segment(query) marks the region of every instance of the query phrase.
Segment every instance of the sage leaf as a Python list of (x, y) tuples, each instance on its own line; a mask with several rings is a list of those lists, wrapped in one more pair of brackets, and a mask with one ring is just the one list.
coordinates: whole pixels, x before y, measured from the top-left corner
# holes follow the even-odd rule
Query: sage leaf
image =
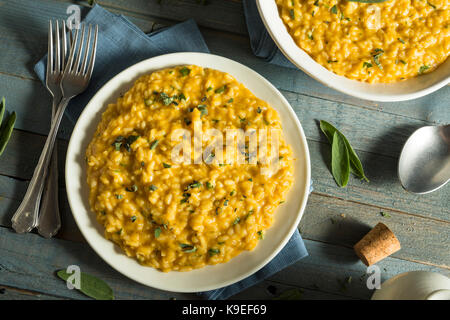
[[(100, 279), (94, 276), (81, 272), (80, 274), (81, 278), (79, 291), (80, 291), (87, 296), (97, 300), (114, 300), (114, 295), (112, 290), (107, 283)], [(67, 281), (67, 279), (73, 274), (69, 274), (63, 269), (58, 271), (57, 272), (57, 276), (63, 280)]]
[(0, 125), (2, 122), (5, 110), (6, 105), (5, 101), (5, 97), (4, 96), (0, 102)]
[(0, 155), (2, 154), (11, 136), (14, 126), (16, 119), (16, 112), (11, 112), (13, 113), (9, 116), (5, 126), (2, 129), (0, 133)]
[(337, 131), (335, 131), (333, 136), (332, 149), (332, 154), (331, 167), (333, 176), (337, 184), (341, 187), (345, 187), (348, 183), (350, 170), (349, 153), (342, 135)]
[(320, 122), (320, 127), (322, 131), (328, 139), (331, 145), (332, 144), (334, 132), (337, 131), (341, 134), (346, 144), (350, 159), (350, 168), (352, 173), (365, 180), (369, 183), (369, 179), (365, 175), (361, 161), (345, 136), (340, 132), (331, 124), (326, 121), (322, 120)]

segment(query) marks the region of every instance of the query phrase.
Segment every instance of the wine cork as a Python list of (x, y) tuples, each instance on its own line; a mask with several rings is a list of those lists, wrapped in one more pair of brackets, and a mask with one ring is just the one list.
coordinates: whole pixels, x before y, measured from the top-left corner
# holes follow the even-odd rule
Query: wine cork
[(370, 266), (385, 258), (401, 249), (400, 243), (394, 234), (386, 225), (382, 223), (378, 223), (375, 227), (360, 240), (354, 247), (355, 252), (365, 265)]

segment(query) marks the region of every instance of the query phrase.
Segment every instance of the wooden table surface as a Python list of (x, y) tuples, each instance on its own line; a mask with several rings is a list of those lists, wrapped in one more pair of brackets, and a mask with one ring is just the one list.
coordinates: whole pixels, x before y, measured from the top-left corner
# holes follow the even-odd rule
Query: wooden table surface
[[(353, 253), (352, 246), (376, 223), (382, 221), (390, 227), (401, 241), (402, 249), (378, 264), (382, 271), (383, 281), (401, 272), (416, 270), (431, 270), (450, 276), (450, 185), (428, 195), (416, 195), (403, 191), (396, 174), (398, 157), (403, 144), (409, 135), (419, 127), (435, 124), (450, 123), (450, 85), (426, 97), (412, 101), (396, 103), (378, 103), (356, 99), (323, 86), (302, 72), (271, 65), (253, 56), (250, 48), (240, 0), (209, 0), (207, 6), (199, 5), (196, 0), (155, 0), (106, 0), (97, 2), (113, 12), (124, 14), (146, 32), (159, 25), (169, 25), (193, 17), (199, 25), (211, 52), (239, 61), (260, 73), (275, 85), (291, 103), (306, 133), (310, 150), (314, 189), (299, 227), (310, 255), (261, 283), (236, 295), (234, 299), (271, 299), (273, 291), (266, 288), (276, 289), (275, 295), (293, 287), (302, 290), (304, 299), (369, 299), (372, 293), (365, 285), (366, 268)], [(78, 264), (82, 271), (99, 276), (110, 284), (117, 299), (176, 299), (197, 298), (192, 294), (182, 294), (160, 291), (138, 284), (116, 272), (98, 257), (82, 237), (74, 222), (66, 198), (64, 175), (64, 159), (72, 127), (65, 119), (58, 138), (60, 202), (62, 214), (62, 229), (55, 239), (44, 239), (35, 232), (20, 235), (13, 232), (10, 221), (24, 194), (43, 146), (50, 124), (51, 99), (49, 94), (33, 72), (33, 66), (46, 52), (48, 19), (65, 19), (68, 4), (77, 3), (85, 7), (87, 2), (60, 0), (0, 0), (0, 96), (6, 96), (8, 111), (15, 110), (18, 116), (15, 128), (8, 146), (0, 159), (0, 299), (85, 299), (78, 291), (67, 289), (65, 283), (54, 275), (55, 270)], [(371, 183), (352, 178), (346, 188), (337, 187), (327, 167), (330, 155), (328, 143), (318, 128), (318, 119), (329, 120), (344, 132), (360, 156)]]

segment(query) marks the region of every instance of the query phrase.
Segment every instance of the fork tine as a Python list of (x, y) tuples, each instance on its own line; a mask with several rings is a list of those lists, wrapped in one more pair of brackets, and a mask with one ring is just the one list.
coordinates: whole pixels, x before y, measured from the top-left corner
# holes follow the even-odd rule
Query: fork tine
[(85, 26), (83, 23), (82, 29), (80, 41), (78, 50), (77, 55), (76, 61), (74, 65), (73, 71), (76, 73), (78, 72), (80, 61), (83, 51), (85, 36)]
[(47, 74), (53, 71), (53, 37), (52, 26), (52, 22), (50, 19), (49, 24), (48, 45), (47, 64)]
[(66, 27), (65, 20), (63, 20), (62, 31), (62, 59), (61, 63), (62, 67), (61, 70), (64, 71), (66, 63), (65, 64), (67, 53), (67, 43), (66, 34), (67, 32)]
[(90, 79), (93, 71), (95, 61), (97, 44), (98, 28), (98, 24), (97, 26), (96, 24), (94, 37), (93, 44), (90, 61), (87, 71), (86, 76), (89, 80)]
[(69, 29), (69, 45), (72, 46), (73, 44), (73, 39), (74, 41), (73, 37), (73, 33), (72, 29)]
[(81, 68), (80, 69), (80, 74), (84, 74), (85, 73), (85, 69), (89, 55), (90, 44), (91, 40), (92, 29), (92, 25), (89, 25), (88, 37), (87, 40), (85, 52)]
[(64, 73), (69, 72), (71, 71), (73, 63), (75, 52), (75, 50), (79, 34), (79, 29), (77, 29), (75, 34), (75, 38), (73, 42), (72, 43), (70, 51), (70, 56)]
[(60, 69), (61, 63), (60, 65), (61, 57), (61, 51), (59, 26), (59, 22), (60, 21), (56, 20), (55, 33), (55, 50), (56, 48), (55, 55), (55, 70), (56, 72), (60, 72), (61, 71)]

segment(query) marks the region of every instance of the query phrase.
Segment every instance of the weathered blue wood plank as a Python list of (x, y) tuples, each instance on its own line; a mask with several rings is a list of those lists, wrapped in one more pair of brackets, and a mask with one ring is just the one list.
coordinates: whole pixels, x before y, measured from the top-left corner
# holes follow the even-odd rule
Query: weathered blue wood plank
[(330, 147), (328, 143), (316, 143), (308, 140), (311, 158), (313, 184), (316, 192), (354, 202), (364, 203), (383, 208), (415, 214), (421, 216), (431, 217), (445, 221), (449, 221), (450, 214), (450, 209), (448, 205), (450, 202), (450, 192), (449, 188), (443, 188), (432, 193), (424, 195), (419, 195), (407, 192), (401, 187), (397, 177), (397, 159), (383, 156), (367, 152), (358, 152), (370, 182), (362, 181), (352, 176), (348, 185), (344, 188), (339, 188), (333, 179), (328, 168), (330, 161)]
[[(50, 295), (69, 298), (85, 298), (74, 290), (68, 290), (64, 282), (53, 275), (54, 271), (65, 267), (69, 264), (74, 264), (80, 266), (81, 270), (100, 277), (112, 287), (118, 299), (140, 299), (144, 298), (159, 299), (167, 299), (173, 297), (178, 299), (189, 298), (196, 298), (195, 295), (181, 294), (160, 291), (140, 285), (129, 280), (119, 274), (107, 265), (84, 243), (79, 243), (57, 239), (46, 240), (34, 234), (17, 235), (5, 228), (0, 228), (0, 285), (22, 288)], [(317, 291), (324, 291), (331, 294), (357, 298), (368, 298), (372, 292), (366, 288), (363, 281), (358, 281), (360, 276), (365, 274), (365, 268), (363, 264), (356, 261), (356, 257), (351, 249), (335, 246), (313, 241), (305, 240), (310, 256), (274, 276), (270, 280), (281, 284), (290, 285)], [(390, 258), (380, 263), (380, 267), (388, 270), (383, 273), (383, 280), (404, 270), (432, 270), (447, 274), (446, 270), (411, 262)], [(354, 279), (344, 293), (338, 282), (350, 276)]]
[(174, 21), (182, 21), (190, 18), (194, 19), (201, 25), (205, 27), (246, 35), (247, 31), (245, 23), (243, 9), (241, 1), (235, 0), (209, 0), (207, 5), (200, 5), (197, 0), (162, 0), (159, 4), (158, 1), (136, 0), (131, 2), (126, 0), (104, 0), (99, 3), (107, 8), (117, 10), (125, 14), (133, 14), (138, 13), (142, 16), (148, 19), (162, 18)]
[[(269, 280), (309, 289), (318, 290), (360, 299), (369, 299), (374, 292), (368, 289), (366, 283), (366, 274), (367, 268), (356, 256), (352, 249), (336, 246), (314, 241), (305, 240), (306, 246), (310, 254), (308, 257), (298, 262), (273, 276)], [(400, 273), (411, 271), (422, 270), (437, 272), (450, 277), (450, 270), (416, 263), (389, 257), (376, 264), (381, 270), (381, 280), (384, 281)]]
[(350, 204), (340, 199), (320, 196), (313, 194), (309, 199), (307, 208), (299, 226), (302, 235), (308, 239), (340, 245), (351, 248), (369, 231), (379, 222), (383, 222), (392, 230), (399, 240), (402, 246), (401, 250), (393, 254), (392, 257), (419, 262), (430, 263), (450, 269), (450, 223), (439, 220), (428, 219), (413, 215), (408, 215), (395, 211), (387, 210), (356, 203)]
[[(39, 134), (47, 135), (50, 129), (51, 109), (52, 102), (50, 94), (48, 92), (39, 81), (20, 78), (9, 75), (1, 74), (0, 68), (0, 98), (4, 96), (6, 100), (6, 107), (8, 111), (16, 111), (17, 116), (15, 128)], [(58, 137), (63, 139), (68, 140), (72, 131), (73, 124), (64, 116), (58, 133)]]
[(33, 292), (25, 290), (15, 288), (11, 287), (7, 287), (0, 285), (0, 300), (59, 300), (62, 298), (44, 294), (37, 292)]
[(54, 275), (55, 271), (66, 267), (71, 264), (79, 265), (82, 271), (98, 276), (107, 282), (113, 289), (118, 299), (136, 299), (140, 298), (161, 299), (167, 299), (174, 297), (180, 299), (189, 297), (189, 295), (165, 292), (137, 284), (117, 273), (99, 258), (87, 244), (57, 239), (48, 240), (34, 234), (17, 235), (7, 228), (0, 228), (0, 250), (1, 254), (0, 265), (0, 285), (22, 288), (60, 297), (82, 299), (86, 298), (75, 290), (68, 290), (65, 283)]
[[(38, 135), (19, 130), (13, 130), (13, 132), (7, 146), (0, 159), (0, 175), (4, 175), (17, 178), (24, 180), (29, 180), (31, 178), (45, 142), (46, 136)], [(67, 141), (61, 140), (57, 140), (58, 153), (59, 155), (58, 159), (59, 177), (60, 185), (63, 186), (64, 182), (65, 157), (67, 146)]]

